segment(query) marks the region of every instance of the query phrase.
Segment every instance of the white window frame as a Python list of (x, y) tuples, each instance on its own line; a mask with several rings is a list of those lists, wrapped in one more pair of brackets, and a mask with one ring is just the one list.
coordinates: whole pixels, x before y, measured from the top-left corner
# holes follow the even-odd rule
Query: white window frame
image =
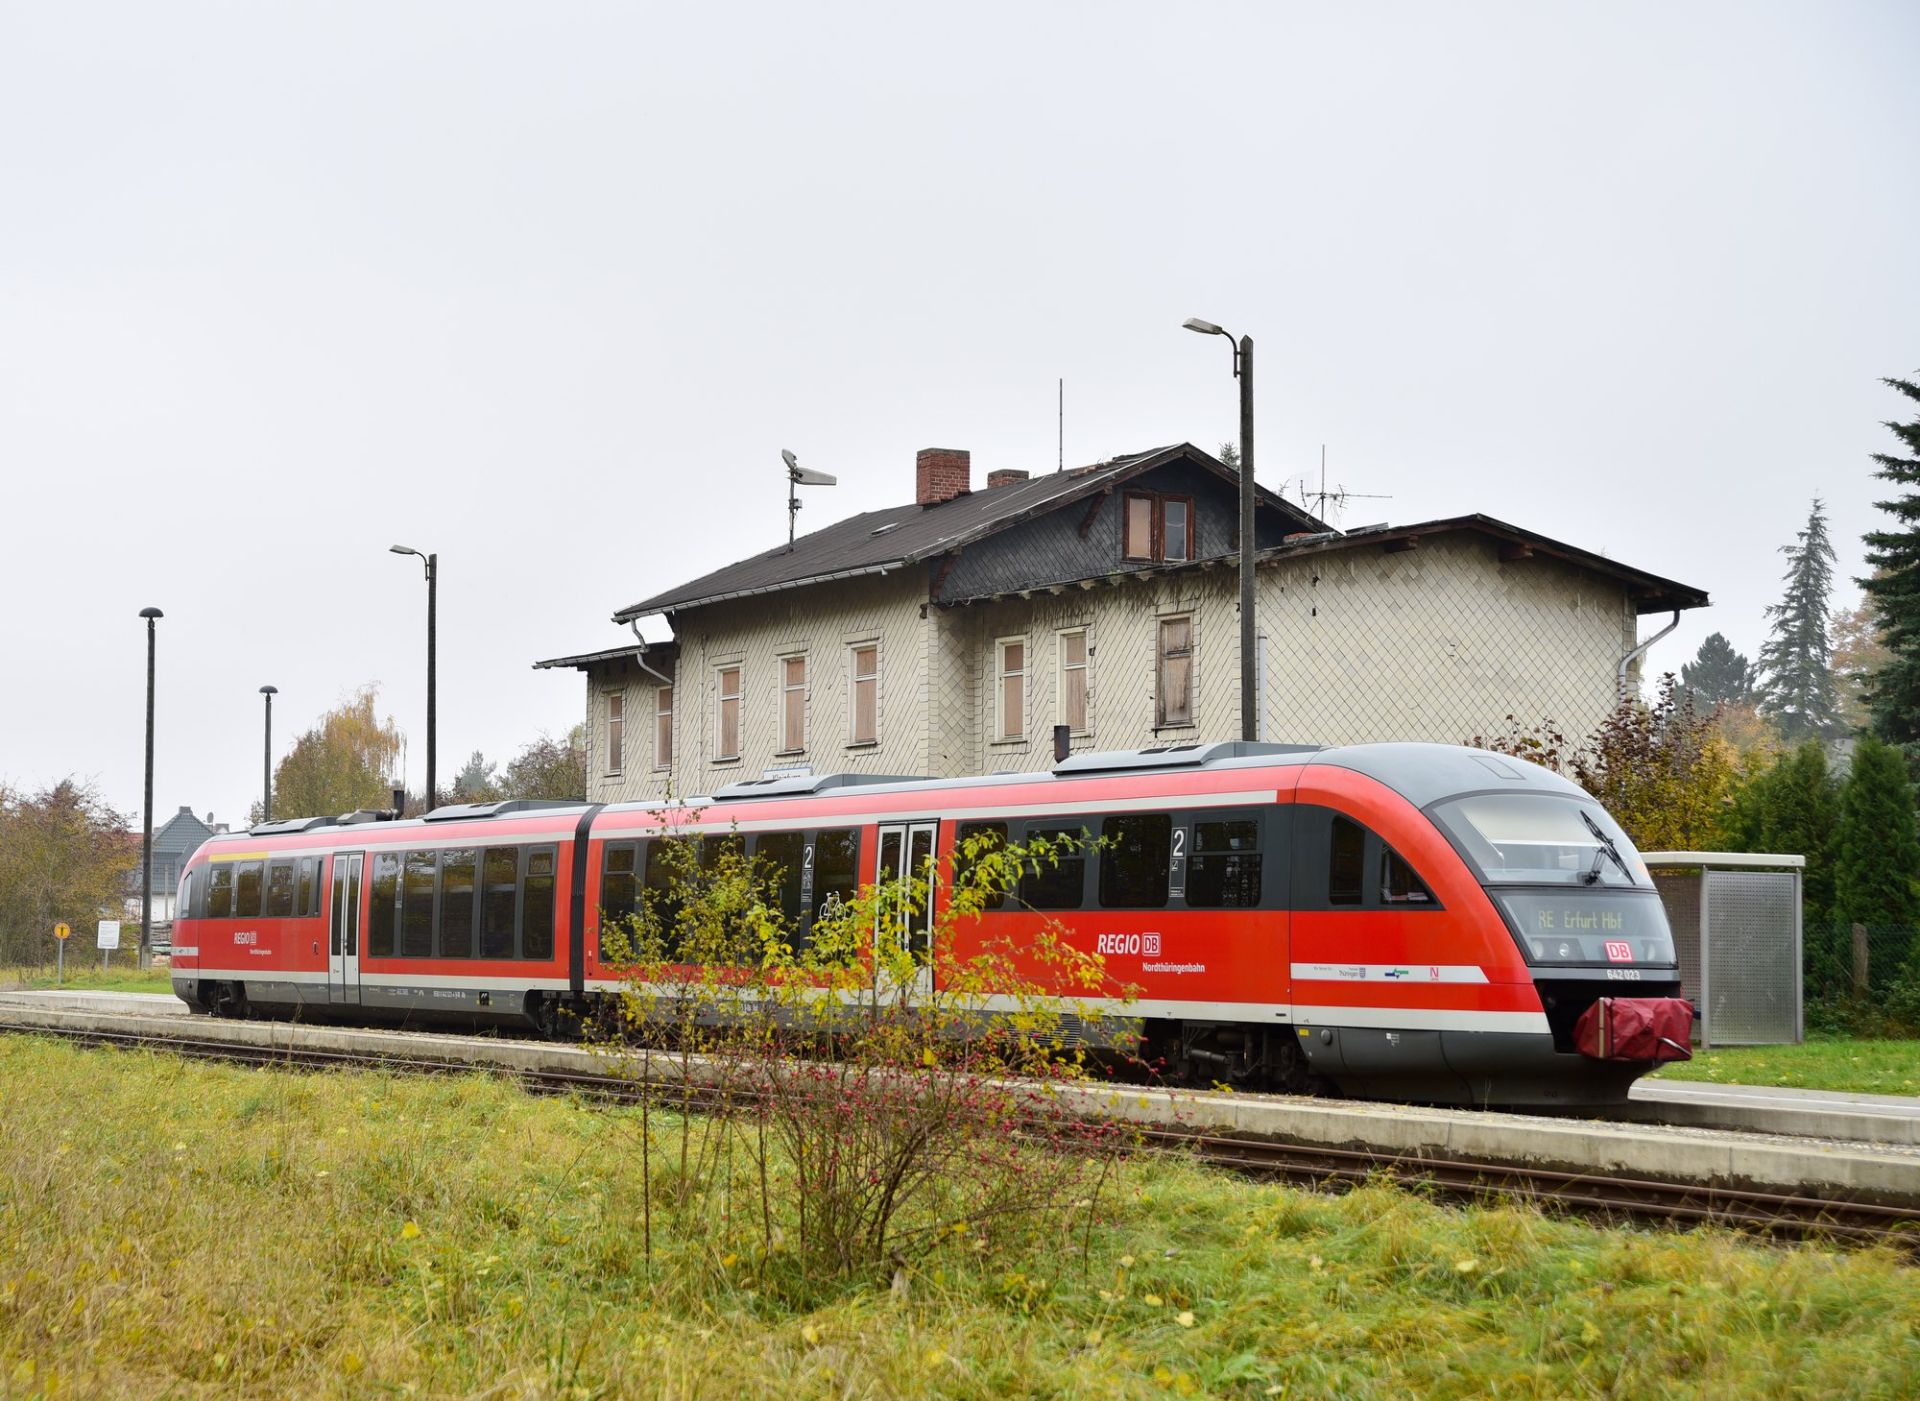
[[(1021, 744), (1028, 741), (1028, 717), (1031, 701), (1032, 660), (1030, 638), (1025, 634), (996, 638), (993, 645), (994, 727), (992, 742), (998, 744)], [(1020, 730), (1009, 734), (1005, 709), (1006, 681), (1016, 674), (1020, 679)], [(1022, 663), (1018, 671), (1009, 671), (1006, 666), (1006, 649), (1016, 645), (1022, 648)]]
[[(780, 676), (779, 747), (776, 752), (779, 756), (803, 754), (807, 751), (810, 734), (810, 689), (811, 669), (807, 652), (803, 651), (779, 655)], [(800, 733), (798, 746), (788, 744), (787, 723), (787, 711), (788, 697), (797, 691), (800, 696)], [(801, 667), (801, 680), (797, 688), (788, 681), (788, 664), (798, 661)]]
[[(1081, 674), (1084, 725), (1070, 730), (1071, 737), (1084, 738), (1093, 734), (1090, 626), (1082, 625), (1061, 629), (1056, 634), (1056, 707), (1059, 723), (1071, 724), (1067, 713), (1068, 673), (1077, 669)], [(1076, 636), (1081, 639), (1081, 661), (1075, 666), (1069, 666), (1065, 656), (1067, 639)]]
[(625, 750), (625, 687), (610, 687), (603, 691), (606, 703), (607, 749), (605, 775), (610, 777), (623, 775)]
[[(670, 770), (672, 766), (674, 731), (677, 727), (674, 706), (677, 687), (673, 685), (659, 685), (654, 688), (654, 720), (652, 742), (653, 766), (656, 771)], [(661, 736), (660, 721), (664, 717), (668, 723), (667, 742), (664, 752), (660, 742)], [(664, 708), (661, 703), (663, 694), (666, 698)]]
[[(737, 662), (717, 663), (713, 668), (714, 682), (714, 763), (737, 763), (742, 757), (740, 752), (744, 747), (744, 663)], [(725, 713), (724, 706), (729, 698), (735, 703), (735, 736), (734, 753), (720, 752), (724, 739)], [(729, 672), (734, 673), (736, 690), (729, 697), (725, 690), (724, 676)]]
[[(1183, 612), (1157, 616), (1154, 620), (1155, 632), (1153, 653), (1154, 663), (1155, 730), (1189, 729), (1197, 725), (1197, 627), (1194, 613)], [(1162, 635), (1165, 625), (1183, 621), (1187, 624), (1188, 636), (1187, 719), (1174, 721), (1164, 719), (1167, 710), (1161, 689), (1163, 673)]]
[[(847, 645), (848, 690), (847, 731), (849, 748), (866, 748), (879, 745), (881, 733), (881, 646), (878, 638), (852, 642)], [(858, 688), (864, 682), (873, 686), (873, 734), (862, 738), (858, 732)], [(873, 655), (873, 670), (870, 676), (862, 677), (859, 671), (858, 654), (870, 650)]]

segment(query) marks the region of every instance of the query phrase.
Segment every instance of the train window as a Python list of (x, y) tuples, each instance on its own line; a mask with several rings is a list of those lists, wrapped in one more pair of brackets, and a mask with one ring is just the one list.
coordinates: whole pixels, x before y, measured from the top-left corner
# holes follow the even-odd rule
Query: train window
[(443, 850), (441, 860), (439, 954), (443, 957), (470, 958), (474, 955), (476, 866), (478, 852), (473, 848)]
[(368, 956), (389, 957), (395, 954), (397, 946), (397, 927), (396, 920), (399, 898), (400, 856), (393, 852), (379, 852), (374, 855), (372, 863), (371, 895), (366, 943)]
[(1023, 903), (1036, 910), (1078, 909), (1083, 905), (1086, 861), (1082, 828), (1033, 824), (1025, 832), (1025, 846), (1046, 843), (1050, 853), (1044, 857), (1029, 857), (1020, 881), (1019, 896)]
[(1263, 870), (1259, 823), (1255, 818), (1196, 822), (1193, 829), (1193, 847), (1188, 866), (1186, 902), (1192, 908), (1249, 908), (1261, 903)]
[(600, 926), (603, 932), (617, 929), (627, 936), (627, 922), (635, 912), (637, 895), (637, 845), (632, 843), (608, 844), (603, 850), (600, 902)]
[(647, 843), (644, 871), (644, 888), (647, 907), (657, 924), (663, 953), (671, 953), (676, 944), (681, 902), (679, 895), (685, 875), (688, 838), (656, 838)]
[(1107, 818), (1102, 826), (1103, 847), (1099, 859), (1099, 897), (1102, 908), (1163, 908), (1168, 902), (1172, 820), (1168, 814), (1140, 814)]
[(527, 873), (524, 885), (523, 926), (521, 958), (543, 960), (553, 958), (557, 858), (554, 848), (536, 848), (527, 853)]
[[(972, 871), (981, 858), (1007, 846), (1008, 828), (1005, 822), (977, 822), (964, 824), (958, 828), (955, 851), (956, 885), (964, 885), (973, 878)], [(1005, 891), (983, 891), (981, 910), (996, 910), (1004, 908), (1006, 899)], [(968, 859), (967, 848), (971, 843), (974, 853), (972, 860)]]
[(1332, 820), (1328, 878), (1329, 904), (1337, 906), (1361, 904), (1363, 900), (1366, 830), (1348, 818), (1335, 815)]
[(227, 918), (232, 912), (233, 866), (229, 863), (220, 863), (207, 867), (210, 875), (205, 914), (207, 918)]
[(804, 912), (803, 899), (807, 841), (802, 832), (763, 834), (755, 843), (755, 875), (768, 884), (786, 921), (789, 941), (797, 946)]
[(701, 839), (699, 851), (699, 864), (703, 871), (711, 872), (719, 865), (723, 853), (739, 856), (744, 853), (744, 839), (736, 832), (722, 834), (709, 835)]
[(860, 886), (860, 832), (856, 829), (833, 829), (817, 832), (815, 841), (814, 916), (816, 920), (851, 902), (857, 897)]
[(304, 916), (314, 916), (320, 913), (319, 891), (317, 877), (317, 858), (305, 857), (299, 859), (297, 869), (295, 905), (297, 914)]
[(236, 918), (258, 917), (262, 909), (262, 894), (264, 861), (246, 861), (235, 864), (233, 913)]
[(412, 958), (431, 958), (433, 951), (434, 900), (436, 869), (436, 853), (432, 851), (409, 851), (404, 855), (403, 866), (400, 932), (402, 956)]
[(270, 917), (290, 917), (295, 913), (294, 888), (295, 867), (290, 861), (270, 861), (267, 867), (266, 877), (265, 914)]
[(1407, 862), (1383, 843), (1381, 847), (1380, 899), (1385, 904), (1433, 905), (1433, 897), (1424, 882)]
[(519, 853), (515, 847), (493, 847), (485, 849), (481, 861), (481, 910), (480, 953), (483, 958), (510, 959), (515, 956), (515, 923)]

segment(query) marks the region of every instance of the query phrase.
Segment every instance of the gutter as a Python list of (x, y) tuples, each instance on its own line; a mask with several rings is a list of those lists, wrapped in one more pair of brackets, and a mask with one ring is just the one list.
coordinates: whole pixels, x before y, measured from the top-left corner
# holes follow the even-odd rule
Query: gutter
[(675, 683), (649, 666), (644, 659), (649, 646), (639, 632), (637, 618), (629, 620), (629, 625), (634, 634), (638, 647), (635, 657), (635, 661), (642, 671), (656, 679), (662, 686), (673, 687)]
[(1627, 694), (1627, 674), (1632, 664), (1641, 657), (1656, 643), (1674, 631), (1679, 625), (1681, 618), (1681, 609), (1674, 609), (1671, 622), (1667, 626), (1626, 653), (1617, 664), (1617, 698), (1624, 699)]

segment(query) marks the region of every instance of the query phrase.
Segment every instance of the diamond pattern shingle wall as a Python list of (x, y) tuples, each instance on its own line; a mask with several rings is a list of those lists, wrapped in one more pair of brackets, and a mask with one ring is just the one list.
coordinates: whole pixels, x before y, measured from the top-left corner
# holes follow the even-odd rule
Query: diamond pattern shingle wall
[[(681, 618), (673, 792), (692, 795), (790, 763), (810, 765), (815, 772), (966, 773), (1045, 768), (1051, 761), (1051, 727), (1061, 718), (1059, 632), (1087, 628), (1090, 733), (1074, 738), (1075, 750), (1141, 747), (1239, 736), (1237, 573), (1230, 564), (1179, 575), (1105, 582), (945, 609), (926, 605), (927, 580), (918, 570), (718, 604)], [(1403, 554), (1359, 547), (1262, 567), (1259, 626), (1265, 640), (1264, 737), (1280, 741), (1336, 744), (1398, 739), (1456, 742), (1501, 729), (1509, 712), (1528, 725), (1549, 717), (1576, 738), (1594, 730), (1612, 705), (1617, 659), (1632, 646), (1637, 622), (1620, 585), (1544, 556), (1503, 564), (1494, 542), (1465, 535), (1430, 539)], [(590, 793), (597, 802), (663, 796), (668, 776), (650, 766), (654, 684), (635, 669), (616, 666), (597, 672), (589, 686)], [(1158, 621), (1181, 614), (1194, 619), (1194, 724), (1154, 729)], [(869, 639), (881, 645), (880, 743), (849, 746), (849, 648)], [(1022, 739), (1002, 742), (995, 733), (996, 640), (1023, 637), (1029, 662)], [(808, 736), (804, 753), (779, 754), (780, 658), (800, 651), (809, 658)], [(715, 668), (737, 662), (743, 670), (742, 756), (732, 763), (715, 762)], [(621, 775), (604, 774), (607, 688), (627, 695), (627, 762)]]

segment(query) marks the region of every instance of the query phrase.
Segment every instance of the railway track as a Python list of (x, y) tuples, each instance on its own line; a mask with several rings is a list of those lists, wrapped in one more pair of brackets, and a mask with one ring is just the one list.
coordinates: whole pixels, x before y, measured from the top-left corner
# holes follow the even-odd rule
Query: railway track
[[(1335, 1190), (1383, 1180), (1453, 1201), (1526, 1203), (1544, 1210), (1612, 1221), (1675, 1227), (1711, 1224), (1778, 1238), (1891, 1246), (1920, 1261), (1920, 1206), (1841, 1199), (1809, 1192), (1770, 1191), (1597, 1172), (1577, 1172), (1523, 1163), (1459, 1159), (1211, 1134), (1179, 1128), (1139, 1125), (1140, 1142), (1150, 1149), (1257, 1178)], [(632, 1103), (651, 1092), (705, 1108), (717, 1107), (717, 1093), (705, 1087), (652, 1086), (621, 1075), (545, 1069), (507, 1069), (451, 1057), (339, 1050), (291, 1044), (268, 1045), (95, 1027), (33, 1027), (30, 1034), (49, 1034), (91, 1045), (162, 1051), (179, 1056), (299, 1069), (373, 1068), (412, 1074), (483, 1073), (506, 1075), (537, 1092), (577, 1094), (609, 1102)], [(736, 1105), (751, 1092), (729, 1091)]]

